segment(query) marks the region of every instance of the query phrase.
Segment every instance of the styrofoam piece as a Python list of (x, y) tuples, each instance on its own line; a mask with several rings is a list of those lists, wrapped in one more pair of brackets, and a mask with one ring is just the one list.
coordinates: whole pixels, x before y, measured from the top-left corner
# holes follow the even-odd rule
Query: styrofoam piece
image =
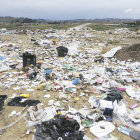
[(90, 132), (97, 137), (102, 137), (107, 135), (114, 131), (115, 127), (111, 122), (101, 121), (97, 123), (92, 127), (90, 128)]

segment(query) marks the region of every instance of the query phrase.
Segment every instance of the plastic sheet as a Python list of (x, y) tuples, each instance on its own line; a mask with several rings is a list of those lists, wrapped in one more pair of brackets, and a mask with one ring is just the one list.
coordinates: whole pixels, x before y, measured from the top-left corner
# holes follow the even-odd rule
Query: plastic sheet
[(12, 99), (10, 99), (12, 100), (8, 102), (8, 106), (17, 106), (22, 107), (31, 106), (35, 106), (39, 103), (41, 102), (38, 100), (29, 100), (31, 99), (25, 100), (22, 102), (22, 99), (27, 99), (23, 97), (16, 97)]
[(53, 119), (46, 122), (44, 122), (40, 125), (37, 125), (36, 127), (35, 138), (37, 140), (83, 140), (84, 133), (81, 131), (79, 131), (80, 126), (79, 125), (76, 120), (71, 119), (69, 118), (65, 118), (65, 116), (59, 116), (55, 119)]

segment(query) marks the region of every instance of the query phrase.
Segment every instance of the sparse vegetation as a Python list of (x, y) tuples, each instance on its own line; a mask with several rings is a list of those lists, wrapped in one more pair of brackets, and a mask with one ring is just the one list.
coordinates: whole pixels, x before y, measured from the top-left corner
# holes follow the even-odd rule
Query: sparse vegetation
[(114, 44), (119, 44), (121, 42), (118, 40), (108, 40), (107, 43), (109, 44), (116, 45)]
[(20, 30), (29, 29), (33, 30), (38, 29), (47, 29), (51, 28), (56, 29), (63, 29), (68, 30), (66, 29), (76, 26), (81, 24), (79, 23), (71, 23), (67, 24), (69, 23), (65, 24), (63, 23), (57, 24), (59, 23), (53, 24), (55, 23), (51, 24), (31, 24), (25, 23), (27, 24), (23, 23), (25, 24), (19, 23), (1, 23), (0, 26), (0, 28), (6, 28), (8, 30)]
[(91, 24), (88, 26), (94, 30), (99, 31), (111, 30), (121, 28), (127, 28), (133, 31), (135, 31), (140, 30), (140, 24), (125, 24), (127, 23), (119, 24), (112, 24), (108, 25), (110, 24), (98, 23), (95, 23)]

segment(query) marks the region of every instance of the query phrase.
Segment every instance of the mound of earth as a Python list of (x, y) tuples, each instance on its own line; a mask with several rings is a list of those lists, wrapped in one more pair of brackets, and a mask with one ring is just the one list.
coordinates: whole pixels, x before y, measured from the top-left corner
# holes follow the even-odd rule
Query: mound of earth
[(119, 60), (125, 61), (124, 60), (126, 61), (130, 59), (133, 61), (140, 61), (140, 44), (134, 44), (134, 45), (127, 47), (125, 47), (118, 51), (115, 55), (115, 57)]

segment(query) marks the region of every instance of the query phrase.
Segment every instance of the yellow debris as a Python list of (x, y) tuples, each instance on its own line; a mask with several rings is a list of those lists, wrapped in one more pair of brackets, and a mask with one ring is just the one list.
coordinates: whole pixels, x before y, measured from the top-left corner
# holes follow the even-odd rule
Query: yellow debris
[(26, 97), (29, 97), (29, 94), (21, 94), (20, 96), (28, 98)]

